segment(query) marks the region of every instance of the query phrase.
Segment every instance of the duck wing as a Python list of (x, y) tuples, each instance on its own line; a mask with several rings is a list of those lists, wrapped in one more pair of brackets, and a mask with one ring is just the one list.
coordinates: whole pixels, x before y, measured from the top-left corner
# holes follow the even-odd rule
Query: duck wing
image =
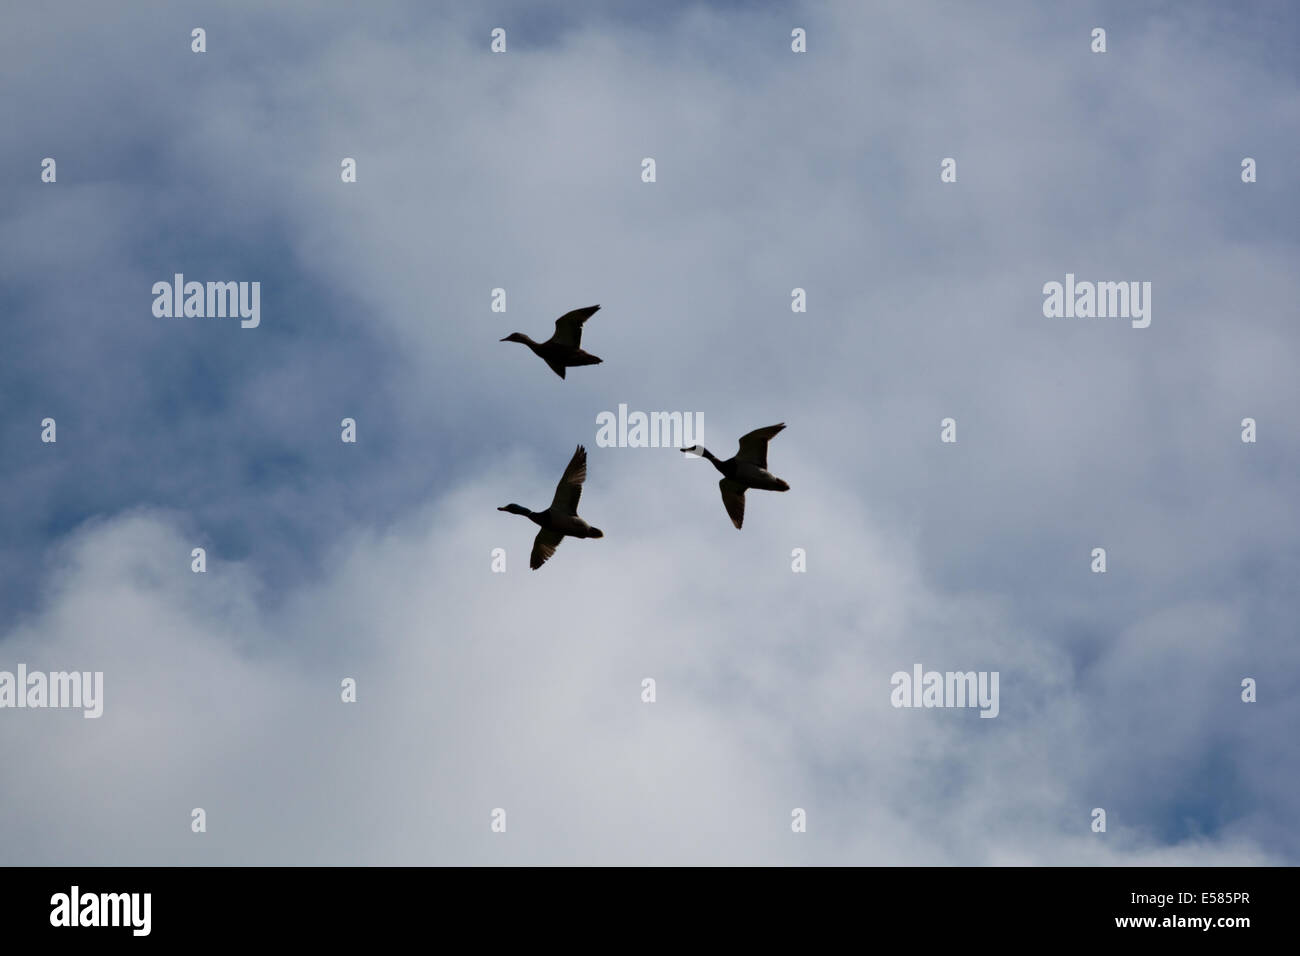
[(745, 485), (733, 479), (725, 477), (718, 482), (724, 506), (735, 527), (740, 530), (743, 522), (745, 505)]
[(549, 342), (559, 345), (569, 346), (575, 349), (580, 347), (581, 337), (583, 324), (599, 309), (600, 305), (588, 307), (571, 311), (558, 318), (555, 323), (555, 331)]
[(783, 423), (753, 430), (740, 438), (738, 454), (736, 458), (740, 461), (754, 464), (763, 469), (767, 469), (767, 448), (769, 440), (786, 427)]
[(553, 356), (549, 356), (543, 355), (542, 357), (548, 366), (562, 379), (566, 379), (565, 367), (559, 359)]
[(558, 485), (550, 508), (553, 513), (558, 514), (576, 515), (586, 473), (587, 454), (584, 447), (579, 444)]
[(543, 529), (536, 535), (530, 558), (530, 569), (536, 570), (542, 566), (553, 554), (563, 539), (563, 535), (555, 530)]

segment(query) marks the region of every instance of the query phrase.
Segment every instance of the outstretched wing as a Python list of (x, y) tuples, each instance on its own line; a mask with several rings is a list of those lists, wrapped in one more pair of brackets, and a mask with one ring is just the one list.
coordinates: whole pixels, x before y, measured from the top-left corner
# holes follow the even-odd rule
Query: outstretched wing
[(580, 344), (583, 324), (599, 309), (601, 305), (597, 305), (571, 311), (556, 320), (555, 325), (555, 332), (551, 340), (554, 343), (579, 348)]
[(736, 457), (740, 461), (752, 463), (761, 468), (767, 469), (767, 448), (769, 440), (785, 428), (785, 423), (775, 425), (757, 429), (745, 435), (740, 439), (738, 452)]
[(530, 569), (536, 570), (551, 557), (563, 539), (563, 535), (553, 530), (543, 529), (536, 536), (530, 558)]
[(742, 483), (729, 478), (724, 478), (719, 481), (719, 486), (724, 506), (734, 525), (738, 529), (742, 528), (745, 504), (745, 487)]
[(586, 466), (587, 458), (585, 448), (579, 444), (557, 487), (551, 506), (552, 513), (576, 515), (579, 501), (586, 476)]

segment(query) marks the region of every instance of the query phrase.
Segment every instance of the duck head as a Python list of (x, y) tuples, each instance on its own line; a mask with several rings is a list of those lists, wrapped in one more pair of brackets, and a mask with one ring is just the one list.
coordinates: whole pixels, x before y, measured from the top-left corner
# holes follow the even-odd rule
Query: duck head
[(514, 514), (527, 516), (531, 516), (531, 511), (518, 504), (513, 503), (500, 507), (497, 510)]
[(721, 473), (725, 475), (730, 475), (725, 464), (718, 459), (702, 445), (697, 444), (688, 448), (679, 449), (689, 457), (702, 458), (708, 461)]
[(509, 335), (501, 339), (502, 342), (515, 342), (523, 344), (528, 344), (532, 341), (528, 336), (522, 333), (517, 332)]

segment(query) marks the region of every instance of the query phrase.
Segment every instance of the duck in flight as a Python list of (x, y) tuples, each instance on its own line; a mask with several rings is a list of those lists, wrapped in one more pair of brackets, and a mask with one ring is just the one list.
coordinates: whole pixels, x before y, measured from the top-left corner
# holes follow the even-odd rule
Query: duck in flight
[(530, 569), (536, 570), (551, 557), (565, 536), (581, 538), (600, 538), (604, 535), (600, 529), (593, 527), (577, 515), (577, 509), (586, 475), (586, 452), (584, 446), (579, 445), (558, 484), (550, 508), (536, 513), (514, 502), (497, 510), (525, 516), (541, 527), (535, 539), (530, 560)]
[(544, 360), (553, 371), (563, 379), (567, 367), (600, 364), (603, 360), (581, 349), (580, 344), (583, 324), (599, 309), (599, 305), (569, 311), (555, 321), (555, 331), (549, 340), (539, 343), (534, 341), (524, 333), (516, 332), (500, 340), (525, 344), (537, 355)]
[(750, 488), (783, 492), (790, 490), (787, 482), (771, 474), (767, 469), (767, 448), (769, 440), (786, 427), (782, 423), (753, 430), (741, 438), (737, 455), (722, 462), (701, 445), (696, 445), (681, 451), (707, 458), (724, 477), (719, 482), (723, 504), (735, 527), (740, 530), (743, 522), (745, 503), (745, 491)]

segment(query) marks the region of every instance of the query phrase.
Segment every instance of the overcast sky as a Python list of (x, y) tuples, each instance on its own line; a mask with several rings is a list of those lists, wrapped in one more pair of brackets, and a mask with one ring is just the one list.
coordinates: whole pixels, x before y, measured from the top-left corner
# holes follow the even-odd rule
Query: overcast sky
[[(0, 308), (5, 318), (0, 356), (0, 669), (103, 671), (105, 712), (0, 709), (0, 862), (42, 864), (364, 863), (1237, 864), (1300, 862), (1300, 727), (1297, 261), (1300, 15), (1291, 4), (1079, 3), (603, 4), (322, 4), (52, 3), (10, 9), (0, 41)], [(726, 458), (748, 430), (785, 421), (768, 458), (790, 493), (750, 492), (744, 530), (730, 526), (710, 466), (669, 449), (596, 447), (596, 415), (619, 408), (702, 413), (705, 445)], [(581, 511), (606, 537), (567, 541), (539, 572), (526, 568), (534, 526), (497, 506), (544, 507), (577, 443), (590, 453)], [(261, 282), (261, 323), (153, 316), (151, 286), (173, 277)], [(1000, 713), (891, 707), (891, 674), (913, 668), (1000, 673)], [(1151, 321), (1043, 317), (1043, 284), (1078, 280), (1151, 282)], [(546, 336), (559, 313), (600, 302), (582, 343), (605, 362), (558, 378), (506, 334)], [(339, 441), (342, 418), (357, 420), (357, 443)], [(341, 183), (342, 158), (357, 159), (357, 183)], [(207, 573), (191, 573), (192, 548), (207, 549)], [(1093, 27), (1107, 29), (1107, 53), (1091, 52)], [(40, 182), (42, 158), (57, 160), (57, 182)], [(791, 832), (791, 809), (807, 810), (807, 833)], [(489, 52), (494, 27), (506, 29), (507, 52)], [(957, 160), (957, 182), (939, 181), (944, 157)], [(1107, 573), (1091, 572), (1093, 548), (1107, 549)], [(357, 703), (340, 701), (343, 678), (357, 680)], [(958, 442), (940, 442), (940, 420), (952, 417)]]

